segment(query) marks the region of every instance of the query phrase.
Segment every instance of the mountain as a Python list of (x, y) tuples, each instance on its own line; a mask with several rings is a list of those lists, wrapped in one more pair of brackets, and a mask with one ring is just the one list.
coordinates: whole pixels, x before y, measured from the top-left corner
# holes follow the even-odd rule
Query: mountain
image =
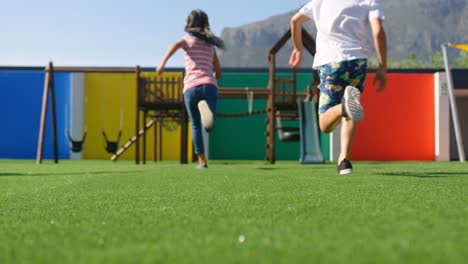
[[(441, 61), (440, 56), (441, 44), (463, 42), (468, 44), (468, 0), (384, 0), (380, 2), (384, 7), (386, 18), (384, 25), (387, 34), (388, 48), (388, 57), (390, 66), (397, 67), (406, 61), (412, 60), (429, 67), (434, 60)], [(289, 23), (292, 16), (301, 7), (297, 8), (288, 12), (270, 17), (264, 20), (248, 24), (235, 28), (224, 28), (221, 35), (226, 44), (226, 49), (221, 51), (219, 55), (222, 67), (268, 67), (267, 53), (275, 43), (289, 28)], [(277, 63), (279, 67), (286, 67), (293, 44), (289, 41), (277, 56)], [(313, 23), (307, 22), (305, 27), (314, 37), (316, 31)], [(312, 60), (310, 56), (304, 58), (303, 67), (310, 67)], [(372, 41), (368, 38), (369, 45), (373, 48)], [(375, 57), (371, 57), (371, 58), (375, 65)]]

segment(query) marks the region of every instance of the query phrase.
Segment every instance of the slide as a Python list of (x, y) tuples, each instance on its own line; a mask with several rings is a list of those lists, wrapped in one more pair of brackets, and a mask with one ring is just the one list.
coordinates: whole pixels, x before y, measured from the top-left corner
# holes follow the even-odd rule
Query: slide
[(317, 120), (316, 106), (314, 100), (308, 101), (302, 101), (299, 97), (298, 102), (300, 130), (300, 146), (301, 144), (300, 163), (303, 164), (319, 164), (325, 162), (321, 151), (320, 144), (320, 137)]

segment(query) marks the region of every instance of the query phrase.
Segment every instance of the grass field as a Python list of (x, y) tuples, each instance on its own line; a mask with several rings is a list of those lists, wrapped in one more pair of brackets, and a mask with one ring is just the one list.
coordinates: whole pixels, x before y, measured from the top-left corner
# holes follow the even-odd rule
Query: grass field
[(334, 164), (320, 165), (300, 165), (296, 162), (279, 162), (275, 165), (268, 165), (262, 162), (211, 162), (209, 170), (196, 170), (193, 165), (180, 165), (174, 162), (165, 162), (138, 166), (128, 161), (62, 161), (57, 166), (48, 161), (38, 167), (34, 161), (0, 160), (0, 263), (467, 263), (468, 257), (468, 163), (376, 163), (356, 162), (353, 176), (337, 176)]

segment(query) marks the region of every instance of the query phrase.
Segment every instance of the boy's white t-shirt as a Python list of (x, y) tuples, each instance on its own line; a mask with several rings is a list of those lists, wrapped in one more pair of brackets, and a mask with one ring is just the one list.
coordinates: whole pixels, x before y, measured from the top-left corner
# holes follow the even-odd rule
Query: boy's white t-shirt
[(384, 12), (379, 0), (312, 0), (298, 11), (314, 21), (317, 29), (316, 44), (316, 53), (314, 59), (313, 68), (318, 69), (320, 66), (331, 63), (356, 59), (368, 58), (368, 48), (366, 43), (366, 39), (369, 21), (376, 18), (384, 19)]

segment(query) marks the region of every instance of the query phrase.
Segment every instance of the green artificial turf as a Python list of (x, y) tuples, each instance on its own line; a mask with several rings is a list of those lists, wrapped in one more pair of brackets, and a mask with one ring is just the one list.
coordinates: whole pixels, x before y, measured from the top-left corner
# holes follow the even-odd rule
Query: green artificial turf
[(62, 161), (57, 165), (47, 161), (38, 167), (34, 161), (0, 160), (0, 263), (465, 263), (468, 259), (468, 163), (414, 163), (354, 162), (355, 174), (348, 176), (337, 176), (334, 164), (318, 165), (300, 165), (296, 162), (279, 162), (275, 165), (246, 161), (231, 162), (213, 161), (207, 170), (196, 170), (194, 164), (182, 165), (175, 162), (150, 163), (146, 165), (137, 165), (129, 161)]

